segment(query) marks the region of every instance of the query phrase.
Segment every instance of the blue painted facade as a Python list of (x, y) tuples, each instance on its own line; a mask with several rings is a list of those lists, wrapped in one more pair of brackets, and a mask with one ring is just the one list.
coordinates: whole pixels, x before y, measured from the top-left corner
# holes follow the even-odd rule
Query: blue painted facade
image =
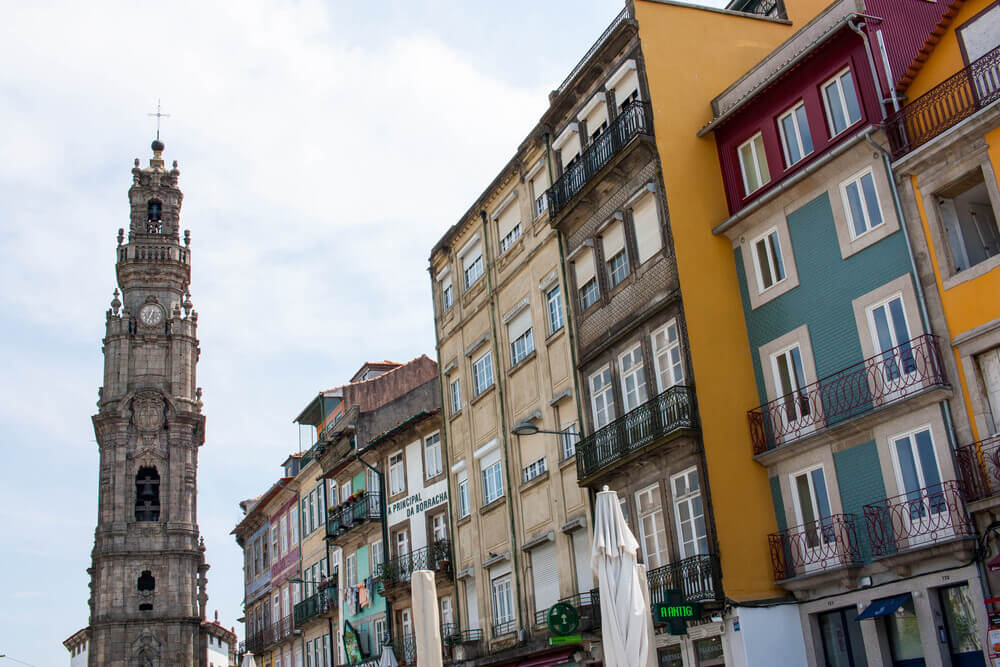
[[(271, 581), (271, 566), (263, 568), (263, 572), (246, 584), (245, 589), (246, 600), (250, 601), (255, 599), (269, 590)], [(262, 536), (269, 536), (270, 532), (270, 522), (265, 522), (246, 542), (247, 545), (251, 544), (257, 539)]]
[(856, 529), (857, 545), (864, 562), (871, 562), (872, 558), (868, 534), (864, 521), (864, 505), (875, 502), (887, 496), (879, 462), (879, 458), (875, 441), (872, 440), (833, 454), (837, 478), (842, 481), (840, 485), (840, 495), (844, 514), (854, 514), (856, 518)]

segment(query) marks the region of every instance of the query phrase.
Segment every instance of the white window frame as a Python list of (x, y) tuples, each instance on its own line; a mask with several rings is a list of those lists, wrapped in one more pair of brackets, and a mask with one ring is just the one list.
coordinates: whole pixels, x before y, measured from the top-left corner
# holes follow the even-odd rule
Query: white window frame
[(441, 289), (442, 311), (446, 311), (450, 309), (454, 303), (454, 288), (452, 283), (448, 283), (447, 285), (442, 285)]
[(576, 446), (579, 439), (579, 431), (577, 422), (573, 422), (566, 425), (561, 429), (560, 438), (562, 460), (566, 460), (576, 455)]
[[(446, 514), (442, 512), (431, 515), (431, 540), (433, 544), (448, 539), (448, 532), (446, 518)], [(440, 525), (440, 531), (437, 529)]]
[(471, 513), (471, 502), (469, 494), (469, 487), (468, 478), (458, 480), (457, 485), (459, 514), (459, 518), (463, 518), (469, 516)]
[[(852, 240), (859, 238), (885, 224), (885, 217), (882, 211), (880, 199), (877, 191), (878, 187), (875, 177), (874, 171), (871, 167), (867, 167), (844, 181), (839, 186), (849, 233)], [(864, 231), (857, 233), (856, 228), (856, 223), (848, 195), (848, 188), (852, 185), (856, 185), (860, 200)], [(865, 176), (870, 176), (872, 183), (872, 192), (875, 198), (874, 207), (878, 212), (880, 220), (876, 224), (872, 224), (869, 204), (862, 181)]]
[(406, 488), (405, 475), (405, 461), (402, 449), (389, 456), (389, 477), (390, 481), (389, 496), (395, 496), (404, 492)]
[(287, 513), (281, 516), (279, 524), (279, 530), (281, 537), (281, 551), (282, 555), (288, 554), (289, 548), (288, 518)]
[[(803, 140), (803, 129), (800, 125), (797, 112), (800, 108), (805, 112), (804, 102), (800, 101), (778, 116), (778, 127), (783, 149), (786, 167), (790, 167), (801, 161), (814, 152), (815, 148), (811, 135), (809, 135), (808, 116), (806, 116), (806, 125), (805, 129), (809, 140), (810, 148), (806, 152), (806, 146)], [(790, 138), (796, 142), (800, 156), (796, 161), (792, 160), (789, 144)], [(785, 129), (785, 118), (791, 118), (795, 137), (787, 137)]]
[(546, 307), (548, 318), (548, 334), (551, 335), (563, 328), (564, 324), (564, 320), (562, 310), (562, 298), (560, 285), (556, 284), (545, 292)]
[(357, 564), (356, 553), (351, 553), (345, 557), (345, 585), (350, 588), (352, 588), (357, 585)]
[[(435, 432), (424, 438), (424, 451), (425, 477), (429, 479), (440, 475), (442, 471), (442, 459), (441, 436), (440, 432)], [(437, 441), (431, 442), (435, 437)]]
[(542, 457), (526, 466), (522, 470), (522, 481), (526, 483), (544, 474), (547, 470), (546, 458)]
[[(677, 535), (678, 548), (682, 559), (688, 557), (709, 552), (707, 528), (707, 519), (705, 515), (705, 501), (702, 493), (701, 480), (697, 467), (693, 466), (671, 476), (669, 480), (674, 509), (674, 516)], [(680, 512), (681, 505), (687, 505), (689, 509), (689, 521), (692, 527), (692, 533), (694, 537), (694, 551), (689, 551), (685, 544), (682, 532), (683, 521)], [(698, 492), (691, 492), (681, 495), (677, 494), (675, 481), (684, 477), (686, 488), (691, 489), (686, 480), (693, 475), (698, 482)], [(700, 537), (696, 532), (697, 524), (693, 509), (695, 498), (701, 498), (702, 524), (705, 533)], [(703, 538), (705, 542), (704, 551), (699, 545)]]
[(522, 227), (519, 221), (499, 242), (499, 254), (503, 254), (522, 236)]
[[(610, 365), (606, 365), (588, 377), (588, 384), (590, 396), (593, 422), (595, 431), (615, 420), (615, 406), (612, 377)], [(594, 379), (600, 378), (602, 384), (599, 388), (595, 388)], [(599, 407), (598, 396), (603, 400), (603, 406)], [(600, 416), (602, 409), (605, 416), (603, 420)], [(596, 393), (599, 389), (600, 394)]]
[[(653, 352), (658, 394), (664, 392), (670, 387), (683, 384), (684, 378), (683, 358), (681, 350), (679, 325), (676, 318), (670, 320), (651, 334), (650, 341)], [(657, 336), (662, 333), (665, 343), (661, 349), (657, 344)], [(664, 380), (664, 376), (668, 375), (670, 380), (668, 385)], [(661, 358), (665, 359), (666, 368)], [(673, 332), (673, 340), (671, 340), (671, 332)]]
[(384, 562), (384, 553), (382, 540), (378, 539), (369, 545), (370, 560), (371, 564), (370, 573), (373, 577), (375, 574), (378, 566)]
[[(858, 92), (856, 78), (848, 65), (820, 85), (820, 95), (823, 100), (825, 113), (831, 138), (838, 136), (864, 119), (864, 112)], [(846, 125), (840, 130), (836, 129), (827, 89), (832, 85), (836, 85), (841, 108)], [(860, 113), (859, 118), (852, 120), (849, 111), (843, 86), (843, 78), (846, 73), (850, 75), (855, 98)]]
[(498, 460), (482, 468), (481, 473), (483, 496), (483, 506), (487, 505), (503, 497), (504, 493), (502, 470), (502, 462)]
[[(623, 414), (635, 409), (649, 400), (645, 373), (644, 356), (641, 344), (637, 343), (634, 346), (619, 356), (618, 360), (619, 366), (619, 374), (623, 403)], [(628, 386), (628, 380), (634, 380), (634, 386), (631, 391)], [(635, 405), (633, 405), (629, 395), (634, 393)], [(626, 368), (626, 362), (633, 364), (630, 368)], [(639, 359), (637, 363), (635, 357), (637, 351)]]
[(449, 390), (451, 413), (453, 415), (461, 411), (462, 407), (461, 388), (461, 383), (460, 378), (457, 378), (449, 383)]
[[(740, 168), (744, 191), (744, 196), (747, 197), (764, 187), (771, 179), (769, 166), (767, 166), (766, 147), (763, 141), (763, 137), (762, 132), (758, 131), (747, 140), (737, 147), (737, 157)], [(744, 162), (743, 155), (743, 151), (744, 147), (749, 145), (752, 154), (753, 162), (752, 166), (759, 186), (750, 191), (747, 175), (748, 165)], [(761, 146), (764, 148), (764, 154), (761, 156), (757, 154), (757, 148), (755, 142), (760, 137)], [(762, 173), (761, 168), (762, 162), (766, 168), (766, 173)]]
[(466, 263), (465, 259), (470, 255), (467, 255), (462, 258), (463, 282), (466, 292), (475, 285), (482, 277), (484, 273), (484, 263), (481, 245), (475, 258), (470, 262)]
[(507, 573), (491, 579), (491, 592), (493, 619), (493, 626), (509, 623), (516, 618), (513, 605), (512, 586), (512, 578), (510, 573)]
[[(651, 570), (669, 564), (669, 543), (665, 523), (659, 482), (636, 491), (634, 495), (637, 513), (636, 522), (639, 532), (640, 543), (645, 564)], [(645, 495), (653, 498), (657, 503), (655, 509), (643, 512), (640, 497)], [(647, 541), (650, 537), (654, 543), (655, 553), (648, 553), (647, 548)], [(650, 519), (653, 524), (653, 530), (651, 534), (647, 532), (647, 527), (643, 519)]]
[(487, 352), (474, 361), (472, 365), (473, 375), (473, 389), (474, 397), (477, 397), (494, 385), (494, 377), (491, 350)]
[(519, 362), (523, 360), (534, 351), (533, 328), (529, 327), (524, 333), (510, 343), (511, 353), (511, 367), (516, 366)]
[[(780, 233), (777, 227), (772, 227), (752, 240), (750, 249), (754, 264), (758, 293), (761, 294), (786, 280), (788, 275), (784, 260), (785, 254)], [(771, 284), (765, 287), (764, 278), (764, 260), (767, 264), (768, 276), (771, 280)], [(758, 250), (758, 244), (764, 240), (765, 255), (762, 259)], [(775, 245), (776, 243), (778, 256), (775, 256)]]
[(600, 300), (600, 289), (595, 276), (582, 286), (579, 291), (582, 311), (585, 311)]

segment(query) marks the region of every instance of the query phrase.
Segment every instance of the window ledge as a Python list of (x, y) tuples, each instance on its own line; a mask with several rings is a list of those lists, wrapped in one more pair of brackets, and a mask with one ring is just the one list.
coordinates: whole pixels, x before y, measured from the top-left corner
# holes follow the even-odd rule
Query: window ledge
[(497, 265), (498, 269), (502, 270), (512, 263), (513, 259), (520, 254), (524, 246), (524, 234), (520, 235), (497, 259)]
[(455, 420), (463, 414), (463, 410), (459, 410), (455, 412), (448, 416), (449, 422), (453, 422)]
[(479, 511), (480, 515), (486, 514), (505, 504), (506, 500), (506, 495), (503, 495), (487, 504), (481, 506)]
[(462, 306), (468, 306), (471, 301), (485, 289), (485, 273), (462, 294)]
[(942, 280), (942, 286), (944, 290), (952, 289), (958, 285), (978, 278), (1000, 266), (1000, 255), (996, 255), (986, 259), (961, 271), (953, 273)]
[(630, 271), (628, 275), (623, 278), (622, 281), (609, 290), (607, 297), (607, 302), (609, 303), (617, 296), (619, 292), (623, 291), (627, 286), (632, 284), (635, 280), (635, 273), (630, 266)]
[(440, 472), (430, 477), (426, 477), (424, 481), (424, 486), (432, 484), (442, 480), (445, 478), (445, 473), (443, 468)]
[(495, 389), (496, 383), (495, 382), (479, 394), (470, 400), (469, 405), (475, 405), (481, 401), (485, 397), (492, 393)]
[(548, 335), (545, 340), (546, 345), (550, 345), (561, 337), (564, 333), (566, 329), (565, 322), (560, 328), (553, 332)]
[(576, 452), (571, 456), (560, 460), (559, 465), (560, 470), (564, 470), (571, 465), (575, 466), (576, 460)]
[(472, 517), (471, 513), (467, 515), (459, 518), (455, 521), (456, 528), (467, 524), (471, 522)]
[(547, 468), (546, 471), (531, 479), (525, 482), (522, 482), (519, 488), (522, 492), (530, 488), (539, 484), (543, 481), (548, 480), (550, 475)]
[(533, 350), (523, 358), (516, 364), (507, 370), (507, 375), (511, 376), (523, 367), (536, 358), (537, 354), (536, 350)]

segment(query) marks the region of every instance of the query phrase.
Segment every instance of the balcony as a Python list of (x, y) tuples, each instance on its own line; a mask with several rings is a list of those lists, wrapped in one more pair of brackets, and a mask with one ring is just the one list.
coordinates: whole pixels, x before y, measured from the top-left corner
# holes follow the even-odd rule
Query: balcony
[(255, 654), (259, 654), (263, 652), (265, 644), (264, 643), (264, 634), (261, 630), (247, 635), (244, 648), (246, 653)]
[(652, 115), (649, 105), (644, 102), (635, 101), (619, 112), (606, 131), (591, 142), (585, 150), (571, 164), (564, 166), (564, 171), (548, 191), (549, 207), (550, 215), (555, 216), (608, 165), (611, 160), (633, 142), (639, 135), (652, 136)]
[(381, 506), (379, 493), (365, 493), (364, 495), (354, 500), (347, 501), (329, 511), (326, 526), (326, 533), (327, 539), (334, 539), (356, 527), (373, 520), (381, 520)]
[(923, 335), (849, 367), (747, 412), (754, 455), (760, 455), (799, 439), (846, 422), (930, 389), (948, 385), (936, 335)]
[(320, 590), (295, 605), (293, 611), (294, 623), (295, 627), (299, 627), (312, 619), (328, 612), (336, 609), (337, 593), (337, 589), (335, 585), (327, 588)]
[(761, 16), (773, 18), (783, 19), (787, 18), (783, 0), (733, 0), (727, 7), (729, 10)]
[(439, 540), (428, 546), (414, 551), (404, 556), (391, 559), (378, 565), (375, 576), (376, 583), (382, 593), (404, 584), (408, 586), (413, 572), (417, 570), (430, 570), (442, 574), (446, 578), (450, 577), (451, 569), (451, 545), (449, 540)]
[[(581, 593), (558, 600), (558, 603), (567, 603), (576, 608), (579, 613), (579, 632), (593, 630), (601, 625), (601, 616), (599, 590), (595, 588), (588, 592)], [(541, 610), (535, 610), (534, 621), (536, 626), (546, 626), (548, 615), (551, 607)]]
[(955, 481), (947, 481), (864, 506), (864, 514), (873, 556), (879, 558), (896, 554), (903, 551), (974, 535), (974, 530), (966, 512), (965, 501), (959, 483)]
[(491, 625), (492, 635), (492, 639), (497, 639), (505, 635), (514, 633), (518, 630), (517, 620), (513, 618), (509, 619), (510, 620), (496, 621)]
[(956, 458), (963, 482), (963, 490), (966, 500), (970, 502), (982, 500), (1000, 494), (1000, 433), (974, 443), (956, 449)]
[(415, 638), (412, 633), (407, 635), (398, 635), (393, 637), (392, 642), (393, 652), (397, 659), (399, 665), (417, 665), (417, 655)]
[(262, 648), (265, 649), (281, 642), (292, 635), (293, 627), (293, 617), (289, 615), (272, 623), (263, 630), (262, 637), (263, 644)]
[(443, 652), (446, 659), (455, 662), (470, 660), (480, 657), (482, 650), (482, 643), (483, 635), (480, 629), (461, 630), (458, 624), (442, 624), (442, 636)]
[(581, 440), (576, 448), (578, 479), (580, 484), (584, 485), (598, 475), (606, 472), (632, 457), (645, 448), (668, 436), (680, 434), (684, 430), (693, 429), (697, 426), (694, 393), (691, 387), (676, 385)]
[(893, 159), (898, 159), (931, 140), (1000, 99), (1000, 47), (971, 63), (951, 77), (906, 105), (887, 120), (886, 127)]
[(718, 556), (713, 554), (703, 554), (689, 557), (674, 563), (648, 571), (647, 578), (652, 603), (666, 603), (668, 590), (680, 590), (686, 601), (707, 603), (724, 600), (721, 584), (721, 569)]
[(852, 513), (831, 516), (774, 533), (768, 536), (774, 581), (781, 581), (800, 576), (815, 574), (843, 567), (860, 566), (862, 561), (856, 533), (855, 517)]

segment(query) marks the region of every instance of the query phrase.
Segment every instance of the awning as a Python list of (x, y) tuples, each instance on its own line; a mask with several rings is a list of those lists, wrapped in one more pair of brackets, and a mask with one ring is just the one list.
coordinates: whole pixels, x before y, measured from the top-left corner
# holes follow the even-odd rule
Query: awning
[(573, 651), (571, 650), (562, 653), (529, 659), (521, 662), (517, 663), (517, 667), (550, 667), (560, 665), (566, 665), (571, 664)]
[(869, 606), (856, 617), (857, 621), (864, 620), (889, 615), (894, 613), (911, 598), (911, 593), (907, 593), (873, 601)]

